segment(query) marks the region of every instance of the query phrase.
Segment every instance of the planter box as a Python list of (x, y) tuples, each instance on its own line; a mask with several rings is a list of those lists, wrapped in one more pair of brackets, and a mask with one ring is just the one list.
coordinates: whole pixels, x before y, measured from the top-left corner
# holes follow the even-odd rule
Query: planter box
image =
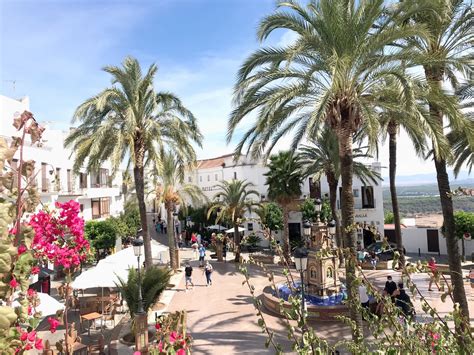
[(263, 263), (264, 264), (274, 264), (274, 256), (272, 255), (256, 254), (254, 254), (250, 256), (255, 262)]

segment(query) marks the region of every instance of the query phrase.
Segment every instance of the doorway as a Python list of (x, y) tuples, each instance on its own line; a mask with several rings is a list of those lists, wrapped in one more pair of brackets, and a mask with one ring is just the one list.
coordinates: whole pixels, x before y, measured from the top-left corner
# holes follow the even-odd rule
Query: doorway
[(427, 242), (428, 252), (434, 252), (439, 253), (439, 237), (438, 230), (436, 229), (430, 229), (428, 230), (427, 231)]
[(302, 241), (301, 227), (301, 223), (290, 223), (288, 224), (289, 230), (289, 237), (290, 245), (294, 245), (297, 244)]

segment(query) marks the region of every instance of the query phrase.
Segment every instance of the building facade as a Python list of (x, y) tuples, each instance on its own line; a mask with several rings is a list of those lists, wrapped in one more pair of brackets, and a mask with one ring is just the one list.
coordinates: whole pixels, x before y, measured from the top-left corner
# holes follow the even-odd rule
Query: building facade
[[(233, 155), (229, 154), (211, 159), (199, 160), (195, 169), (186, 173), (185, 182), (197, 185), (210, 202), (219, 190), (219, 182), (224, 181), (229, 181), (233, 179), (246, 180), (252, 183), (260, 195), (260, 201), (268, 200), (268, 188), (265, 175), (269, 168), (260, 160), (254, 160), (242, 155), (236, 162)], [(373, 236), (368, 227), (372, 225), (379, 233), (383, 234), (383, 223), (384, 219), (382, 187), (381, 181), (376, 185), (366, 185), (360, 180), (354, 177), (353, 190), (355, 201), (355, 221), (359, 223), (358, 240), (365, 246), (373, 242)], [(324, 198), (329, 192), (329, 187), (324, 175), (318, 183), (314, 183), (310, 177), (303, 182), (301, 200), (308, 197), (315, 198)], [(289, 224), (290, 238), (300, 238), (302, 233), (302, 214), (298, 211), (291, 211), (289, 218)], [(249, 220), (257, 215), (246, 215), (249, 221), (244, 224), (246, 230), (245, 235), (259, 230), (258, 224)], [(375, 161), (370, 167), (377, 172), (381, 173), (381, 164)], [(337, 196), (337, 205), (340, 209), (340, 187)]]
[[(52, 205), (56, 202), (65, 202), (73, 199), (80, 204), (82, 213), (85, 220), (102, 219), (120, 214), (123, 210), (124, 198), (122, 191), (122, 174), (118, 172), (115, 176), (111, 175), (111, 165), (106, 162), (96, 172), (88, 173), (82, 168), (77, 175), (73, 170), (74, 157), (71, 150), (64, 147), (64, 142), (67, 132), (48, 128), (46, 124), (46, 129), (43, 133), (43, 142), (40, 146), (36, 145), (31, 145), (28, 138), (24, 148), (23, 159), (35, 161), (35, 172), (31, 182), (38, 187), (42, 203)], [(0, 95), (0, 137), (6, 139), (9, 145), (12, 136), (19, 136), (12, 124), (13, 118), (29, 108), (29, 101), (27, 97), (17, 100)], [(17, 151), (12, 162), (14, 170), (18, 165), (19, 151)]]

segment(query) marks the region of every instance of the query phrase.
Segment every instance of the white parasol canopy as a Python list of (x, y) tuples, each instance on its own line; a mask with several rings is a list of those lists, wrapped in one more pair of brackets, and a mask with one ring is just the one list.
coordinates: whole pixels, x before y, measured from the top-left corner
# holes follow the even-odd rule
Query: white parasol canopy
[(83, 289), (101, 287), (116, 287), (116, 285), (119, 281), (119, 277), (124, 280), (126, 280), (128, 276), (128, 268), (116, 267), (116, 265), (111, 263), (104, 263), (101, 261), (94, 267), (83, 272), (72, 282), (71, 286), (75, 289)]
[(219, 225), (210, 225), (212, 226), (208, 226), (207, 229), (212, 230), (216, 230), (221, 231), (226, 229), (226, 227)]
[[(129, 247), (107, 257), (99, 262), (98, 265), (105, 263), (110, 264), (115, 264), (117, 269), (122, 269), (137, 268), (137, 258), (134, 254), (133, 247)], [(153, 240), (151, 242), (152, 259), (163, 259), (160, 254), (168, 251), (168, 247), (165, 246)], [(144, 255), (141, 256), (141, 262), (144, 261)]]
[[(64, 309), (64, 305), (46, 293), (42, 293), (38, 292), (37, 295), (39, 299), (39, 305), (35, 309), (37, 312), (41, 312), (42, 318), (49, 315), (54, 314), (58, 311)], [(21, 306), (17, 297), (12, 303), (12, 307), (17, 307)]]
[[(232, 228), (227, 230), (224, 232), (231, 234), (229, 233), (234, 233), (234, 228)], [(239, 233), (240, 232), (246, 231), (246, 229), (242, 227), (239, 226), (238, 229)]]

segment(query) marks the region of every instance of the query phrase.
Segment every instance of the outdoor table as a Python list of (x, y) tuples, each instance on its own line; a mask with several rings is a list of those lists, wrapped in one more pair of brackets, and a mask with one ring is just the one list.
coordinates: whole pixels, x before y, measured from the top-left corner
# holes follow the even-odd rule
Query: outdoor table
[(88, 322), (88, 334), (90, 337), (90, 321), (94, 321), (97, 319), (101, 318), (103, 316), (99, 313), (97, 312), (93, 312), (91, 313), (85, 314), (80, 316), (81, 320), (87, 320)]

